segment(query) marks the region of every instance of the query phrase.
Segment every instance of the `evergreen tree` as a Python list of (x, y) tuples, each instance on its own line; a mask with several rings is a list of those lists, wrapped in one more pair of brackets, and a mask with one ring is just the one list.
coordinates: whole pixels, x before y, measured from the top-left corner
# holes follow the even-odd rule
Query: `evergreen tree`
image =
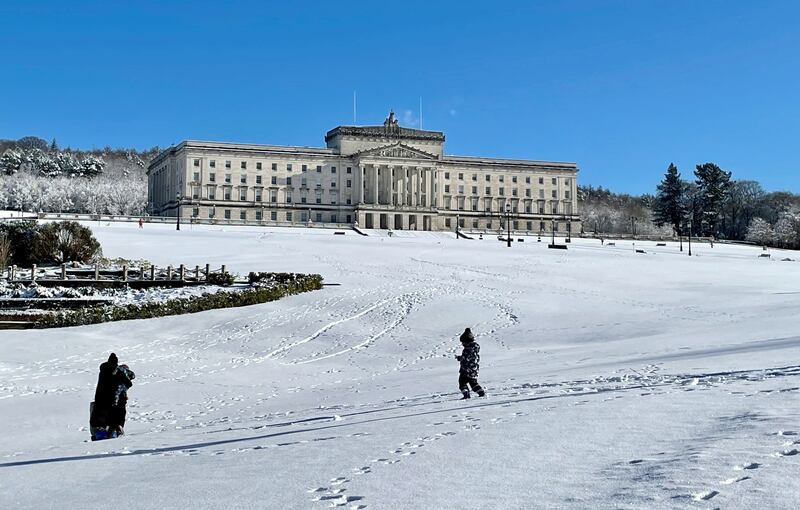
[(680, 233), (683, 220), (685, 215), (684, 200), (684, 185), (677, 168), (674, 164), (670, 163), (669, 167), (662, 181), (657, 187), (657, 193), (653, 204), (654, 220), (657, 226), (661, 226), (665, 224), (671, 225), (675, 232)]
[(7, 150), (0, 158), (0, 173), (7, 175), (13, 175), (17, 173), (22, 165), (23, 162), (21, 154), (13, 150)]
[(724, 203), (731, 186), (731, 172), (726, 172), (713, 163), (708, 163), (701, 165), (697, 165), (695, 173), (699, 194), (702, 216), (694, 219), (700, 220), (700, 230), (707, 235), (718, 235), (717, 227)]
[(51, 143), (50, 146), (50, 152), (54, 152), (52, 153), (58, 152), (59, 149), (55, 138), (53, 138)]

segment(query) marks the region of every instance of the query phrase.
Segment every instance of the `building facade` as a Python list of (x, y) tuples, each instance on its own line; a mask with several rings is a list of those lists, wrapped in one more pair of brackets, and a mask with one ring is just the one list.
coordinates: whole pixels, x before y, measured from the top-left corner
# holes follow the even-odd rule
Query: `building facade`
[(162, 152), (148, 166), (148, 206), (150, 214), (203, 221), (257, 224), (302, 224), (315, 223), (356, 224), (362, 228), (426, 230), (453, 230), (457, 223), (465, 230), (500, 230), (509, 217), (516, 232), (580, 232), (580, 219), (577, 209), (577, 166), (572, 163), (452, 156), (443, 154), (445, 135), (441, 132), (400, 127), (391, 112), (382, 126), (339, 126), (326, 133), (324, 148), (185, 141)]

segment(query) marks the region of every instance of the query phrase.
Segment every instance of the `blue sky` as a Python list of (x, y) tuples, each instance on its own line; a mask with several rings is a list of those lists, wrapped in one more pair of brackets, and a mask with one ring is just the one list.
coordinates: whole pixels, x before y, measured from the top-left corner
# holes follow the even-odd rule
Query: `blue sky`
[(446, 132), (446, 153), (578, 162), (580, 184), (602, 185), (618, 192), (651, 193), (672, 160), (688, 178), (695, 164), (712, 161), (733, 172), (734, 178), (759, 180), (767, 189), (800, 192), (797, 149), (800, 142), (800, 2), (691, 0), (474, 2), (414, 1), (392, 2), (211, 2), (33, 1), (0, 2), (0, 139), (35, 135), (74, 147), (163, 147), (187, 138), (262, 143), (322, 146), (327, 129), (353, 122), (353, 90), (358, 91), (358, 124), (379, 124), (393, 107), (404, 126), (418, 126), (419, 97), (423, 98), (424, 127)]

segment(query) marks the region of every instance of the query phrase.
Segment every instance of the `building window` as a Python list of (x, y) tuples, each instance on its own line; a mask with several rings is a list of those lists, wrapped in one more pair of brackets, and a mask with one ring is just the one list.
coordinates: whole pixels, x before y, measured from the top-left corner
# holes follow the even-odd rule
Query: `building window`
[(445, 179), (449, 179), (450, 177), (450, 176), (449, 172), (445, 172), (444, 177)]
[(216, 164), (215, 160), (210, 160), (210, 164), (208, 165), (212, 168), (215, 168), (215, 162)]
[(539, 189), (539, 198), (544, 198), (544, 191), (543, 189)]
[(287, 171), (290, 172), (292, 171), (292, 164), (287, 164), (286, 167)]
[(569, 190), (565, 190), (565, 199), (569, 199), (571, 198), (570, 196), (570, 192)]
[(213, 187), (209, 187), (208, 194), (208, 199), (213, 200), (215, 200), (215, 190)]
[(247, 167), (247, 163), (246, 161), (242, 161), (240, 165), (241, 165), (240, 168), (242, 169), (246, 169)]
[(450, 228), (451, 226), (451, 219), (449, 218), (445, 218), (445, 227)]
[(487, 174), (485, 176), (485, 181), (487, 182), (491, 182), (491, 175)]
[(307, 164), (306, 166), (305, 164), (301, 166), (301, 172), (306, 172), (307, 170)]
[(551, 198), (557, 198), (557, 191), (555, 190), (551, 190)]
[(526, 197), (531, 197), (532, 193), (531, 189), (526, 189)]
[(246, 220), (246, 212), (245, 210), (241, 210), (240, 213), (240, 220)]
[(540, 221), (539, 231), (544, 231), (545, 229), (545, 223), (542, 221)]
[(286, 203), (292, 203), (292, 194), (287, 192), (286, 195)]
[(526, 224), (526, 229), (527, 231), (531, 231), (532, 229), (532, 223), (531, 221), (527, 221)]
[(242, 174), (240, 177), (240, 183), (242, 184), (246, 184), (247, 182), (247, 176), (246, 174)]
[(336, 181), (331, 181), (331, 187), (334, 188), (336, 187)]
[(463, 173), (458, 173), (458, 178), (459, 180), (463, 180)]
[(513, 188), (512, 191), (512, 196), (516, 196), (518, 195), (518, 191), (517, 188)]
[(485, 186), (485, 195), (490, 195), (491, 193), (491, 187), (487, 186), (486, 188)]
[(278, 165), (277, 163), (273, 163), (271, 164), (271, 168), (273, 171), (277, 171), (278, 167)]
[[(564, 180), (564, 184), (565, 186), (569, 186), (571, 184), (571, 180), (569, 178), (565, 178)], [(569, 231), (569, 228), (568, 229)]]
[(215, 182), (215, 173), (209, 173), (209, 182)]
[(352, 172), (352, 167), (347, 167), (346, 172), (347, 174), (351, 174)]
[(225, 209), (224, 212), (224, 218), (229, 220), (230, 218), (231, 220), (231, 210), (229, 209)]
[(351, 215), (346, 215), (345, 218), (345, 222), (347, 223), (351, 223)]
[(471, 191), (472, 194), (475, 195), (478, 193), (477, 188), (478, 190), (477, 186), (472, 186)]
[(450, 191), (450, 186), (449, 184), (445, 184), (444, 187), (444, 193), (449, 193)]
[(464, 192), (464, 186), (462, 185), (458, 185), (458, 192), (459, 194), (463, 194)]
[(499, 189), (499, 194), (500, 196), (504, 196), (504, 189), (505, 188), (501, 187)]
[(231, 190), (230, 188), (226, 188), (224, 192), (224, 200), (231, 200)]
[(287, 177), (286, 180), (286, 184), (287, 186), (291, 186), (292, 184), (292, 177)]
[(258, 170), (262, 170), (262, 163), (260, 162), (256, 162), (256, 169)]
[(200, 159), (194, 159), (194, 161), (193, 163), (195, 167), (199, 167), (200, 165)]
[(225, 183), (231, 183), (232, 181), (232, 174), (225, 174)]
[(553, 225), (553, 230), (554, 232), (558, 232), (559, 230), (559, 224), (558, 222), (554, 222)]
[(200, 197), (200, 188), (198, 185), (197, 187), (193, 186), (192, 189), (192, 198), (195, 199), (199, 199)]
[(315, 198), (315, 202), (316, 204), (320, 204), (322, 203), (322, 199), (321, 194), (317, 194)]
[(321, 173), (322, 171), (322, 166), (318, 165), (317, 164), (316, 169), (317, 173)]
[(330, 222), (333, 223), (337, 223), (337, 219), (338, 219), (336, 214), (331, 214), (331, 217)]
[(258, 221), (262, 221), (263, 219), (263, 215), (262, 211), (255, 211), (255, 219)]
[(301, 195), (301, 204), (303, 204), (307, 203), (307, 197), (305, 195)]
[(270, 219), (273, 221), (277, 221), (277, 212), (275, 211), (271, 211), (270, 214)]
[(246, 201), (247, 199), (247, 191), (245, 187), (244, 189), (240, 189), (240, 201)]
[(272, 176), (271, 179), (271, 184), (273, 185), (277, 185), (277, 178), (276, 176)]
[(256, 178), (256, 184), (262, 184), (262, 177), (261, 175), (257, 175)]
[(472, 178), (471, 176), (472, 181), (476, 182), (477, 180), (477, 174), (472, 174)]
[(545, 184), (544, 183), (544, 179), (543, 177), (539, 177), (538, 179), (538, 183), (541, 185)]
[(504, 182), (504, 175), (500, 175), (499, 178), (499, 182), (502, 183)]
[(231, 161), (227, 160), (225, 162), (225, 167), (229, 169), (231, 168)]
[(530, 184), (531, 183), (531, 179), (530, 176), (526, 176), (525, 178), (525, 182), (526, 184)]
[(512, 176), (512, 183), (517, 183), (517, 176)]
[(336, 168), (337, 167), (333, 166), (331, 168), (331, 173), (334, 174), (336, 173)]
[(209, 209), (208, 212), (208, 217), (209, 219), (213, 219), (214, 217), (214, 209)]
[(286, 221), (290, 221), (289, 222), (293, 221), (293, 217), (292, 212), (287, 212), (286, 215)]
[(352, 187), (352, 182), (349, 178), (347, 181), (346, 179), (346, 187), (348, 187), (348, 188)]
[(322, 213), (316, 213), (316, 221), (318, 222), (322, 222)]
[(557, 185), (557, 178), (552, 178), (551, 180), (551, 184), (553, 185)]
[(262, 201), (262, 192), (260, 189), (255, 191), (255, 201), (260, 202)]
[[(349, 205), (351, 205), (352, 201), (350, 198), (347, 198), (346, 200), (346, 204)], [(347, 222), (351, 221), (348, 218)]]
[(271, 190), (270, 195), (270, 202), (275, 203), (277, 202), (277, 190)]
[(200, 172), (194, 172), (193, 175), (193, 181), (195, 182), (199, 182), (200, 180)]

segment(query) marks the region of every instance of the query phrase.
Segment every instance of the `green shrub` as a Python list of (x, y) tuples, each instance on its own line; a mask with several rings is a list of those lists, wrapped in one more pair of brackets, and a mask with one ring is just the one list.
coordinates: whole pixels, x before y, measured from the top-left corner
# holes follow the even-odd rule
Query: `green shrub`
[(35, 327), (42, 328), (77, 326), (120, 320), (143, 319), (199, 312), (213, 309), (245, 306), (273, 301), (289, 295), (321, 289), (323, 278), (317, 274), (297, 276), (294, 281), (269, 287), (254, 287), (241, 291), (222, 291), (205, 295), (171, 300), (161, 303), (149, 303), (138, 305), (88, 307), (83, 309), (54, 312), (43, 316), (36, 322)]
[(73, 261), (83, 263), (87, 263), (98, 257), (102, 253), (99, 242), (94, 238), (90, 229), (74, 221), (63, 221), (43, 224), (39, 226), (34, 237), (34, 255), (36, 263), (47, 264), (55, 264)]
[(34, 239), (38, 226), (35, 220), (14, 220), (0, 223), (0, 233), (4, 234), (10, 242), (11, 250), (9, 263), (25, 267), (29, 267), (37, 262), (33, 257)]
[(215, 285), (224, 286), (229, 286), (233, 284), (235, 280), (235, 276), (227, 271), (226, 272), (214, 273), (210, 273), (207, 279), (207, 283)]

